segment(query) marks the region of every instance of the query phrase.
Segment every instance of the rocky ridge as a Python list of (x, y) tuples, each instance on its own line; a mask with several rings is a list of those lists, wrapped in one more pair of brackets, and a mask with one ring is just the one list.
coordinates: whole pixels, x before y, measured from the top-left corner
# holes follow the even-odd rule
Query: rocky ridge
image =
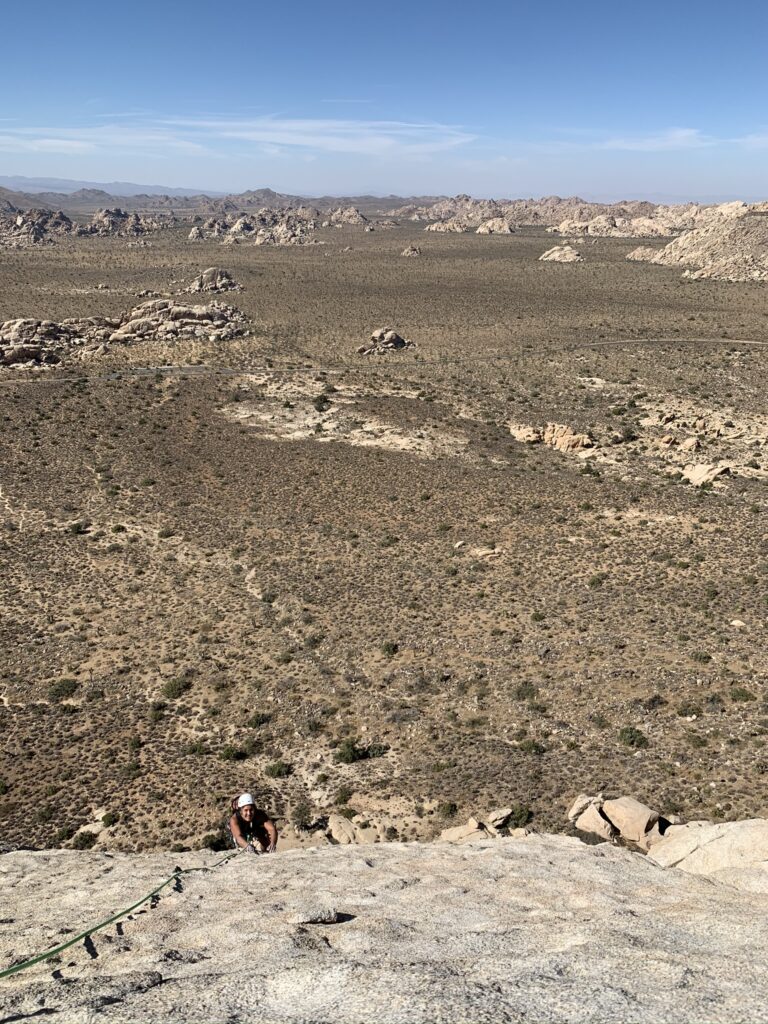
[(22, 318), (0, 322), (0, 366), (57, 363), (68, 357), (87, 358), (105, 353), (112, 344), (127, 344), (150, 338), (171, 341), (200, 338), (218, 341), (225, 341), (245, 334), (250, 324), (244, 314), (233, 307), (217, 302), (206, 305), (183, 305), (168, 299), (154, 299), (143, 303), (118, 317), (98, 317), (67, 318), (59, 322)]
[(639, 247), (628, 254), (627, 259), (634, 261), (643, 261), (663, 266), (683, 268), (683, 277), (692, 280), (710, 279), (731, 282), (768, 281), (768, 203), (747, 207), (743, 206), (731, 216), (711, 217), (703, 224), (683, 233), (660, 250), (647, 247)]

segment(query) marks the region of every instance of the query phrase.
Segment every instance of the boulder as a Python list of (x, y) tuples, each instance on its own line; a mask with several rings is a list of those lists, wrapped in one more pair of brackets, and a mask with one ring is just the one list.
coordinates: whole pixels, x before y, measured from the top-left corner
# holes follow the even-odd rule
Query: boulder
[(576, 828), (581, 831), (599, 836), (605, 840), (609, 841), (613, 839), (616, 833), (612, 825), (601, 813), (599, 807), (594, 803), (590, 803), (574, 822)]
[(455, 843), (465, 843), (489, 838), (487, 831), (481, 822), (474, 817), (470, 817), (465, 825), (461, 825), (443, 830), (438, 837), (440, 841)]
[(631, 797), (622, 797), (612, 800), (606, 800), (602, 806), (602, 812), (624, 839), (639, 842), (659, 819), (659, 814), (640, 802)]
[(185, 291), (189, 293), (208, 292), (216, 293), (233, 290), (241, 290), (241, 286), (237, 284), (228, 271), (217, 267), (210, 267), (203, 271), (190, 285)]
[(393, 328), (385, 327), (373, 331), (369, 343), (361, 346), (357, 349), (358, 353), (367, 355), (380, 354), (412, 347), (414, 343), (399, 335)]
[(583, 256), (571, 246), (567, 245), (555, 246), (545, 252), (539, 257), (539, 261), (567, 263), (583, 262)]
[(704, 875), (750, 891), (768, 893), (768, 819), (758, 819), (724, 823), (692, 822), (686, 825), (670, 826), (661, 840), (654, 845), (648, 855), (655, 863), (668, 868), (674, 867), (691, 874)]
[(476, 234), (484, 234), (488, 235), (495, 234), (510, 234), (514, 233), (514, 229), (510, 225), (508, 221), (501, 217), (497, 217), (488, 219), (479, 225), (476, 230)]
[(401, 252), (401, 256), (406, 257), (417, 257), (421, 255), (421, 249), (417, 246), (413, 245), (409, 245)]
[(332, 843), (339, 845), (349, 845), (358, 843), (358, 831), (355, 825), (342, 815), (331, 813), (328, 818), (328, 824), (326, 830), (326, 835)]
[(721, 462), (716, 464), (691, 464), (685, 465), (682, 471), (682, 476), (686, 479), (694, 486), (699, 486), (707, 485), (713, 482), (722, 475), (728, 475), (731, 471), (731, 466), (727, 463)]

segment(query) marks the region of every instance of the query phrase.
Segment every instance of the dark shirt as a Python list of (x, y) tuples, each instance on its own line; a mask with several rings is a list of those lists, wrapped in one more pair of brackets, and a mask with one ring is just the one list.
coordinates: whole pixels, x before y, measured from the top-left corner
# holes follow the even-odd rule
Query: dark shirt
[(257, 808), (254, 812), (253, 820), (247, 823), (237, 811), (229, 818), (228, 829), (234, 845), (237, 846), (234, 835), (233, 828), (235, 821), (238, 823), (241, 833), (247, 842), (256, 841), (266, 848), (270, 845), (270, 840), (264, 825), (270, 820), (268, 815), (263, 811)]

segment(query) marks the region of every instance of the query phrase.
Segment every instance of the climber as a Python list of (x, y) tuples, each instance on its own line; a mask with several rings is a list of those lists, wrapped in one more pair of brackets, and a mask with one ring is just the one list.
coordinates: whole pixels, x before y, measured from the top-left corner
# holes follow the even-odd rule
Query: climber
[(232, 814), (228, 822), (228, 829), (234, 845), (250, 853), (273, 853), (277, 847), (278, 833), (274, 823), (265, 812), (257, 808), (253, 796), (249, 793), (242, 793), (231, 802)]

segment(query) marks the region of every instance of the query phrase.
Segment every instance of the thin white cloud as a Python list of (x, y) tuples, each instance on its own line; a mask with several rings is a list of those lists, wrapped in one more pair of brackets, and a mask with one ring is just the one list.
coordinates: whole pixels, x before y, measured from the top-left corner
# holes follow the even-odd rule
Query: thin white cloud
[(350, 154), (386, 158), (426, 156), (455, 149), (473, 141), (474, 136), (457, 127), (423, 122), (263, 117), (245, 119), (164, 117), (128, 119), (78, 127), (6, 127), (0, 135), (0, 149), (9, 152), (79, 152), (109, 149), (114, 152), (160, 156), (167, 152), (216, 155), (235, 146), (239, 148), (252, 146), (256, 151), (274, 156), (292, 152)]
[(474, 136), (456, 127), (433, 123), (415, 123), (400, 121), (385, 121), (342, 119), (260, 117), (240, 120), (204, 119), (168, 119), (161, 124), (213, 140), (217, 139), (306, 149), (323, 152), (376, 156), (428, 154), (450, 150), (473, 141)]
[(720, 140), (704, 134), (699, 129), (687, 128), (671, 128), (656, 134), (646, 135), (611, 137), (599, 143), (597, 148), (609, 150), (620, 150), (636, 152), (668, 152), (684, 150), (699, 149), (719, 144)]

